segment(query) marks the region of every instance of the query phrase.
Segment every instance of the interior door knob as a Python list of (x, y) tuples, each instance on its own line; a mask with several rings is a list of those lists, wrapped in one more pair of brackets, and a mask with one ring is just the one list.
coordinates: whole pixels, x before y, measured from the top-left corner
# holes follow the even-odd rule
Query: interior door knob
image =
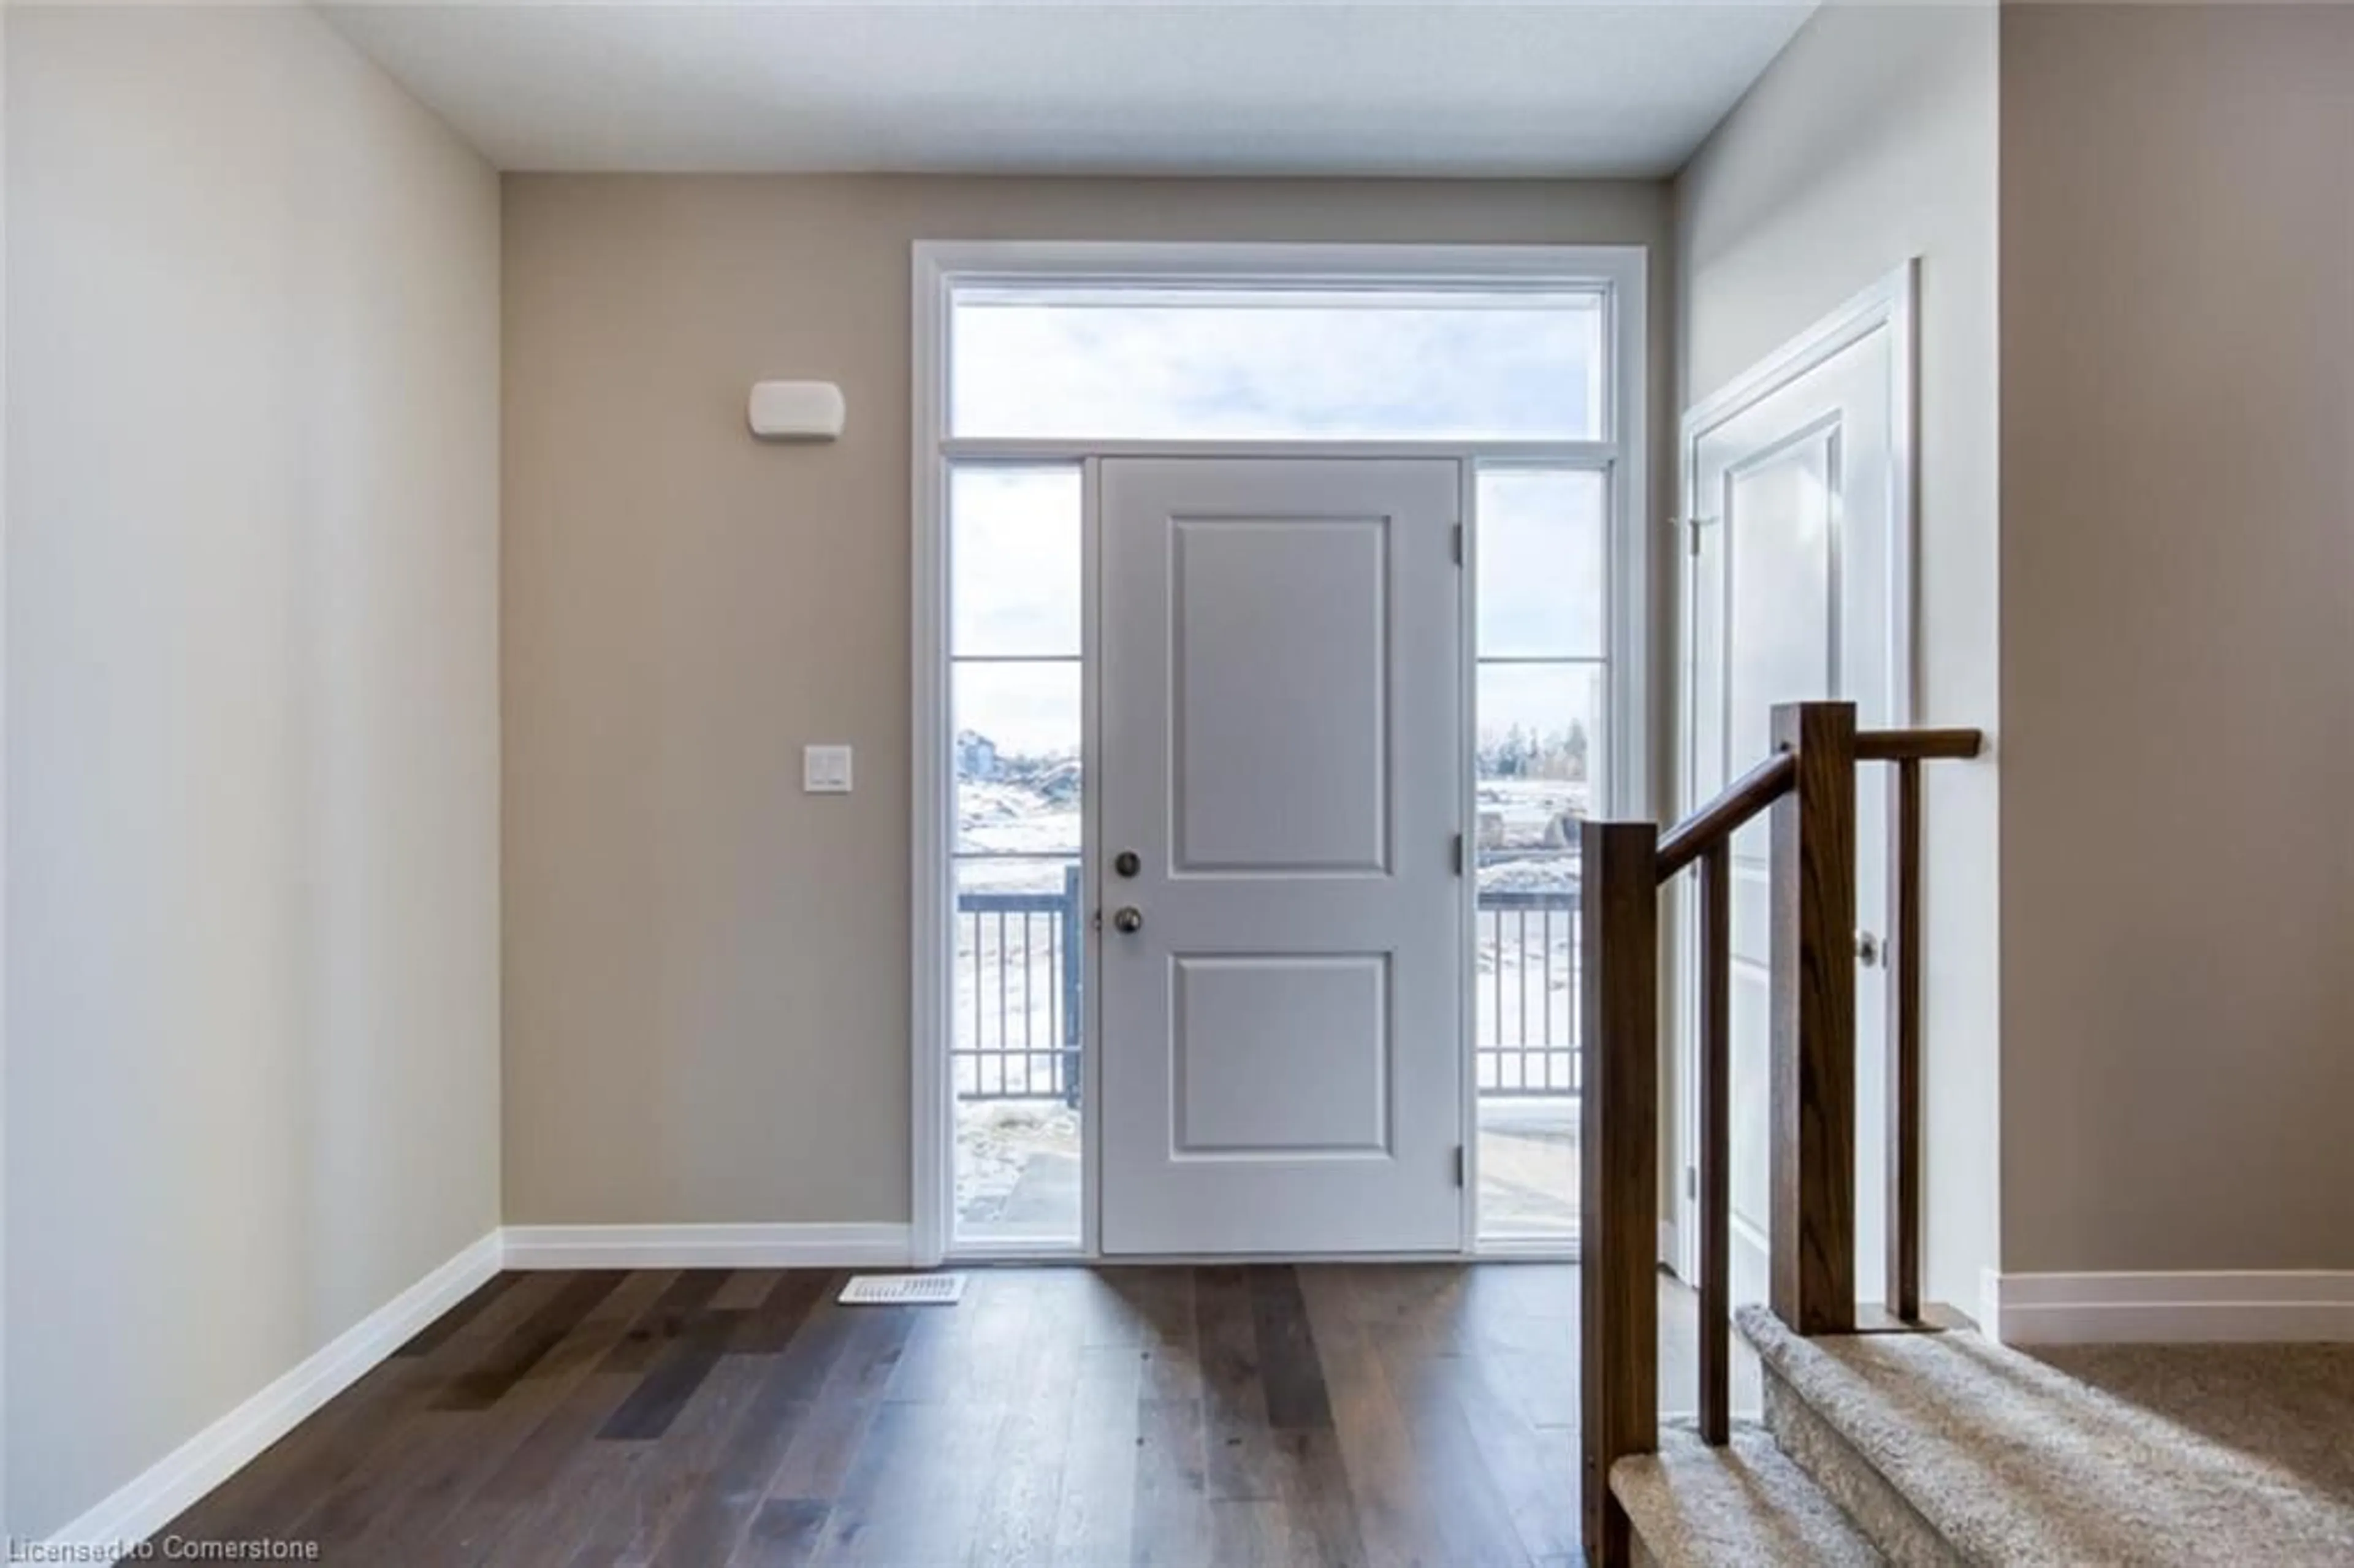
[(1143, 918), (1140, 910), (1133, 906), (1124, 906), (1114, 912), (1113, 920), (1115, 929), (1123, 934), (1133, 934), (1142, 929)]

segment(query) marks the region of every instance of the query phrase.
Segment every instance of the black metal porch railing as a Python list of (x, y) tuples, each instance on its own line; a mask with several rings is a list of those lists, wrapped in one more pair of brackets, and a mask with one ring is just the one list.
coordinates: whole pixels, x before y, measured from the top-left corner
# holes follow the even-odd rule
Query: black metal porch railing
[[(955, 1092), (960, 1101), (1055, 1100), (1076, 1107), (1080, 1094), (1081, 982), (1085, 959), (1079, 869), (1069, 866), (1058, 889), (960, 891), (957, 901), (958, 1017), (951, 1057)], [(1474, 1080), (1482, 1097), (1568, 1097), (1579, 1093), (1579, 891), (1574, 888), (1482, 891), (1476, 906)]]
[(960, 890), (957, 901), (957, 961), (960, 967), (960, 1014), (951, 1055), (954, 1090), (960, 1100), (1056, 1099), (1076, 1107), (1080, 1095), (1081, 986), (1084, 960), (1079, 866), (1066, 866), (1060, 890)]
[(1482, 889), (1477, 901), (1474, 1051), (1475, 1082), (1481, 1097), (1575, 1097), (1579, 1091), (1578, 1011), (1581, 977), (1578, 945), (1580, 896), (1577, 889)]

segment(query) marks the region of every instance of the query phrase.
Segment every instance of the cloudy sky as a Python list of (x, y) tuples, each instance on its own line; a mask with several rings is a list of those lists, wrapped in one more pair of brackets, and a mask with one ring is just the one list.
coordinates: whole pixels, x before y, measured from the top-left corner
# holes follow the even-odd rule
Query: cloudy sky
[[(1217, 303), (960, 305), (955, 324), (952, 421), (962, 435), (1239, 438), (1589, 438), (1598, 368), (1598, 316), (1576, 297), (1470, 304), (1433, 300), (1373, 310), (1268, 298)], [(1076, 752), (1078, 737), (1081, 493), (1077, 470), (967, 467), (952, 475), (954, 652), (1071, 662), (960, 665), (957, 674), (958, 723), (1022, 754)], [(1492, 658), (1594, 659), (1602, 653), (1604, 482), (1594, 473), (1499, 466), (1481, 472), (1479, 487), (1480, 653)], [(1480, 673), (1480, 730), (1559, 733), (1575, 717), (1595, 731), (1596, 669), (1590, 664), (1488, 664)]]

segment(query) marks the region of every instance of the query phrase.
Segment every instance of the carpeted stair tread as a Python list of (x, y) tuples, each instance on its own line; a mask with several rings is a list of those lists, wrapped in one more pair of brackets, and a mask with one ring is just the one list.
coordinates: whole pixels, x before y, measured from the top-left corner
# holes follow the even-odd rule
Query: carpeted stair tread
[(1611, 1486), (1653, 1561), (1666, 1568), (1876, 1568), (1883, 1560), (1826, 1495), (1755, 1425), (1735, 1425), (1729, 1447), (1710, 1447), (1690, 1424), (1664, 1424), (1658, 1453), (1622, 1459), (1612, 1468)]
[[(1966, 1563), (2206, 1568), (2219, 1561), (2284, 1565), (2354, 1563), (2354, 1499), (2335, 1496), (2282, 1466), (2213, 1440), (2155, 1411), (2124, 1401), (1973, 1333), (1800, 1339), (1762, 1307), (1742, 1308), (1738, 1324), (1766, 1368)], [(1823, 1477), (1829, 1490), (1847, 1495), (1840, 1478)]]

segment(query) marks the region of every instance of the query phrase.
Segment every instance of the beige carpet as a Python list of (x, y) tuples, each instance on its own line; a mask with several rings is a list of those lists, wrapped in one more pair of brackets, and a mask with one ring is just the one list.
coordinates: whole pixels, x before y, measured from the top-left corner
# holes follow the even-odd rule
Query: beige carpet
[(2101, 1392), (2282, 1474), (2298, 1478), (2306, 1489), (2354, 1508), (2354, 1344), (2327, 1345), (2091, 1346), (2040, 1348), (2031, 1354)]
[(1839, 1510), (1761, 1430), (1748, 1424), (1736, 1424), (1729, 1447), (1707, 1447), (1691, 1425), (1671, 1422), (1661, 1428), (1659, 1452), (1618, 1462), (1611, 1483), (1651, 1563), (1669, 1568), (1875, 1568), (1883, 1560)]
[(1741, 1327), (1773, 1372), (1950, 1545), (1954, 1559), (1975, 1564), (2211, 1568), (2211, 1564), (2338, 1565), (2354, 1563), (2354, 1350), (2109, 1348), (2054, 1351), (2043, 1361), (1999, 1347), (1971, 1333), (1800, 1340), (1761, 1308), (1744, 1308)]

